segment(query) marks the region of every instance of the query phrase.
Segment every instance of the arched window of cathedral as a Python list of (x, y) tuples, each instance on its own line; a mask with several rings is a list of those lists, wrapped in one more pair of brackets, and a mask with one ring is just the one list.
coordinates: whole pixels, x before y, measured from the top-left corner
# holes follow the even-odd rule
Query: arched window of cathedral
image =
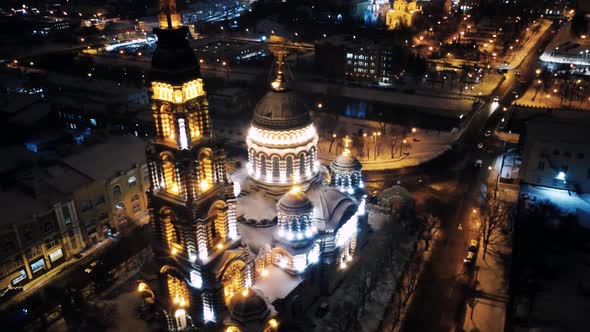
[(217, 236), (217, 232), (215, 223), (211, 223), (211, 236), (212, 238), (216, 238)]
[[(227, 205), (224, 201), (220, 200), (213, 203), (209, 211), (209, 218), (213, 221), (211, 226), (212, 238), (219, 236), (222, 241), (227, 238), (228, 228), (228, 224)], [(218, 241), (215, 238), (214, 241)]]
[(162, 227), (162, 235), (166, 244), (170, 248), (176, 248), (181, 246), (182, 240), (181, 235), (177, 228), (174, 224), (175, 217), (171, 210), (166, 209), (161, 212), (163, 218), (161, 218), (162, 222), (161, 229)]
[(266, 171), (267, 167), (266, 162), (266, 156), (263, 154), (261, 154), (260, 157), (260, 175), (263, 177), (267, 176), (266, 175)]
[(200, 186), (201, 192), (205, 192), (211, 188), (212, 188), (214, 181), (214, 175), (212, 157), (210, 149), (206, 149), (201, 151), (199, 155), (199, 170)]
[(180, 231), (180, 230), (177, 225), (173, 225), (174, 237), (175, 244), (181, 245), (182, 243), (182, 235)]
[(177, 180), (176, 168), (172, 158), (169, 154), (162, 154), (162, 168), (164, 177), (164, 181), (163, 186), (167, 192), (178, 195), (179, 191), (179, 186)]
[(201, 126), (199, 122), (198, 109), (191, 109), (192, 112), (188, 114), (189, 130), (191, 139), (196, 139), (200, 137), (202, 132), (202, 130)]
[(305, 154), (303, 153), (302, 152), (299, 156), (299, 168), (300, 176), (305, 176), (306, 172), (305, 171)]
[(239, 260), (232, 263), (227, 267), (222, 276), (222, 283), (224, 288), (224, 292), (226, 303), (228, 303), (232, 296), (241, 289), (244, 285), (244, 279), (242, 275), (242, 269), (245, 265), (244, 261)]
[(255, 151), (254, 149), (250, 149), (249, 154), (249, 160), (252, 170), (252, 172), (256, 172), (257, 168), (256, 162), (257, 160), (256, 156)]
[(274, 156), (272, 159), (272, 174), (273, 178), (279, 178), (280, 174), (280, 161), (278, 156)]
[(188, 286), (186, 282), (182, 280), (175, 276), (168, 274), (167, 277), (167, 284), (168, 288), (169, 296), (173, 304), (181, 307), (185, 307), (189, 306)]
[(289, 179), (293, 176), (293, 157), (291, 156), (287, 156), (286, 161), (286, 178)]
[(160, 115), (162, 130), (162, 134), (164, 139), (175, 139), (175, 135), (174, 131), (175, 127), (174, 120), (174, 116), (172, 111), (169, 105), (162, 105), (160, 109)]

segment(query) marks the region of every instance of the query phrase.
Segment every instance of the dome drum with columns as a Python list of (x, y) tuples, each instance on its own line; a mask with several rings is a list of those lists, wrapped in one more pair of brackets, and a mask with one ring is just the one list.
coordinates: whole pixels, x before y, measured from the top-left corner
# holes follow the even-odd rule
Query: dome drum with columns
[(276, 206), (277, 210), (278, 228), (276, 236), (278, 241), (287, 242), (293, 247), (307, 246), (317, 233), (317, 228), (314, 224), (313, 215), (313, 204), (305, 194), (299, 187), (295, 187), (285, 194), (278, 202)]
[(364, 188), (364, 184), (362, 178), (362, 164), (352, 154), (349, 147), (350, 139), (348, 136), (344, 138), (344, 152), (331, 162), (330, 171), (331, 178), (330, 183), (341, 191), (351, 194), (355, 193), (356, 190)]
[(281, 70), (282, 58), (279, 58), (278, 64), (279, 68), (276, 80), (271, 83), (271, 90), (260, 101), (256, 106), (253, 119), (246, 141), (248, 148), (248, 173), (253, 180), (264, 185), (269, 189), (280, 192), (285, 192), (295, 184), (299, 184), (306, 188), (317, 176), (319, 172), (319, 163), (317, 159), (317, 152), (318, 136), (308, 111), (303, 104), (287, 86), (283, 79)]

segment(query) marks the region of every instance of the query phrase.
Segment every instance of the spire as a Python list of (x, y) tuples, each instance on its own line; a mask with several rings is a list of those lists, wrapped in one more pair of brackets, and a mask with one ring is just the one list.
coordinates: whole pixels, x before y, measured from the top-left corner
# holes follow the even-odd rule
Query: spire
[(283, 69), (285, 64), (284, 59), (287, 53), (287, 51), (284, 38), (277, 36), (271, 36), (269, 44), (269, 48), (272, 53), (276, 56), (276, 75), (275, 79), (271, 83), (271, 87), (273, 91), (277, 92), (286, 90), (284, 75)]
[(351, 140), (347, 134), (343, 139), (344, 147), (342, 154), (345, 155), (349, 155), (351, 154), (350, 145)]
[(165, 29), (171, 29), (179, 27), (181, 24), (180, 14), (176, 10), (176, 0), (160, 0), (160, 12), (158, 16), (160, 28)]

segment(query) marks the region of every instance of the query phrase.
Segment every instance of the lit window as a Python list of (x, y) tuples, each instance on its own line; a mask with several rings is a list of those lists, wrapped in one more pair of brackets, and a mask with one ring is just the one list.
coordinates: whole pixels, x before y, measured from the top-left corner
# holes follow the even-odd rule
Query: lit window
[(128, 180), (128, 183), (129, 187), (135, 187), (136, 183), (137, 185), (137, 180), (135, 176), (131, 176)]

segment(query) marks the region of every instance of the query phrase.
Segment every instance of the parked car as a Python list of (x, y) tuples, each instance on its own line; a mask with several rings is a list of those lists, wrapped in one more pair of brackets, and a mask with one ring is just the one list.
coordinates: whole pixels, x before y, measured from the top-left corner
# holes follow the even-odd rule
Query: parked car
[(474, 166), (480, 168), (482, 167), (482, 163), (483, 164), (481, 159), (479, 159), (475, 161)]
[(491, 136), (491, 130), (487, 130), (484, 135), (487, 137)]
[(463, 261), (464, 261), (464, 264), (469, 265), (473, 264), (473, 263), (475, 259), (475, 253), (471, 251), (468, 251), (466, 256)]

